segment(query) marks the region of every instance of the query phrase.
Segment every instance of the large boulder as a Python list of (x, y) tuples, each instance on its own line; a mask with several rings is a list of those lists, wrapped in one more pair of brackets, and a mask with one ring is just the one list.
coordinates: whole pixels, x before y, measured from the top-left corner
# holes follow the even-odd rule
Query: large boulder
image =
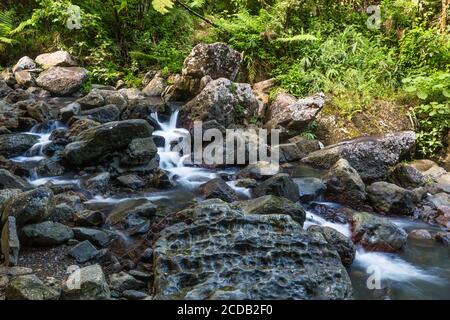
[(27, 104), (26, 109), (29, 116), (39, 122), (44, 122), (52, 119), (54, 117), (50, 108), (45, 102), (41, 101), (29, 101), (31, 102)]
[(35, 275), (21, 275), (12, 280), (9, 284), (6, 291), (6, 299), (9, 300), (58, 300), (61, 294), (61, 290), (52, 286), (46, 284)]
[(35, 144), (39, 141), (39, 136), (31, 134), (13, 133), (15, 134), (6, 134), (0, 135), (0, 155), (5, 156), (3, 157), (9, 158), (18, 156), (22, 155)]
[(47, 221), (36, 224), (28, 225), (22, 228), (19, 234), (20, 240), (23, 244), (30, 246), (50, 246), (62, 244), (73, 238), (74, 234), (70, 228), (62, 224), (56, 222)]
[(20, 247), (20, 243), (17, 232), (16, 222), (14, 217), (8, 217), (6, 222), (1, 233), (1, 251), (3, 254), (6, 266), (16, 266), (18, 263), (19, 253)]
[(204, 89), (193, 99), (183, 106), (180, 116), (181, 122), (186, 128), (192, 128), (194, 121), (205, 121), (215, 120), (221, 125), (226, 128), (241, 123), (255, 115), (258, 108), (258, 101), (253, 94), (250, 84), (234, 83), (227, 79), (223, 78), (219, 78), (208, 83)]
[(355, 139), (328, 146), (318, 151), (314, 152), (302, 159), (302, 162), (318, 168), (328, 169), (341, 158), (346, 159), (353, 168), (357, 170), (363, 180), (367, 182), (372, 182), (385, 179), (389, 173), (389, 168), (401, 160), (408, 157), (414, 149), (416, 138), (415, 132), (410, 131), (403, 131), (405, 132), (391, 133), (377, 137), (362, 137)]
[[(163, 230), (154, 248), (155, 299), (237, 299), (241, 300), (288, 299), (348, 299), (352, 297), (352, 288), (350, 279), (337, 253), (320, 234), (307, 232), (288, 215), (280, 214), (261, 215), (257, 214), (248, 214), (233, 208), (228, 204), (217, 199), (204, 201), (185, 213), (192, 216), (192, 224), (181, 223), (170, 226)], [(215, 266), (213, 273), (210, 266)]]
[(13, 66), (12, 71), (14, 73), (24, 70), (31, 70), (36, 69), (36, 65), (34, 61), (29, 57), (27, 56), (23, 56), (25, 57), (20, 58), (17, 63)]
[(375, 182), (368, 186), (367, 189), (368, 197), (374, 209), (379, 212), (396, 215), (413, 215), (415, 208), (416, 196), (414, 192), (386, 182)]
[(28, 182), (4, 169), (0, 169), (0, 188), (3, 189), (10, 189), (8, 188), (16, 189), (25, 190), (30, 188), (31, 186)]
[(365, 185), (357, 171), (351, 167), (347, 160), (343, 159), (339, 159), (322, 178), (326, 186), (325, 196), (327, 200), (346, 204), (354, 207), (358, 207), (362, 206), (366, 199), (366, 189)]
[(231, 202), (236, 201), (238, 197), (236, 193), (224, 180), (220, 178), (216, 178), (209, 181), (203, 184), (199, 187), (199, 191), (205, 199), (210, 199), (217, 198), (227, 202)]
[(145, 87), (142, 91), (142, 92), (145, 96), (152, 97), (160, 97), (164, 92), (167, 86), (167, 82), (159, 73), (154, 76), (154, 77)]
[(59, 96), (65, 96), (70, 95), (74, 93), (80, 89), (88, 77), (88, 73), (86, 69), (78, 67), (53, 67), (43, 72), (42, 72), (36, 80), (38, 86), (47, 90), (53, 94)]
[(121, 111), (114, 105), (108, 105), (84, 111), (80, 112), (82, 116), (86, 116), (87, 118), (95, 121), (101, 123), (105, 123), (109, 122), (118, 121), (120, 118)]
[(392, 252), (400, 251), (404, 246), (406, 244), (407, 236), (406, 232), (385, 218), (381, 218), (366, 212), (359, 212), (353, 214), (351, 221), (352, 237), (353, 242), (362, 246), (367, 250), (371, 251)]
[(48, 53), (42, 54), (36, 57), (35, 62), (39, 65), (44, 69), (48, 69), (52, 67), (69, 67), (76, 66), (77, 64), (68, 52), (62, 50), (51, 53)]
[(137, 138), (132, 140), (128, 146), (127, 151), (126, 149), (125, 155), (121, 160), (122, 163), (126, 165), (143, 165), (148, 163), (156, 156), (157, 152), (157, 147), (154, 142), (153, 138), (149, 137), (147, 138)]
[(279, 197), (283, 197), (295, 202), (299, 201), (299, 190), (298, 186), (292, 179), (288, 174), (283, 173), (279, 173), (268, 179), (264, 181), (256, 187), (253, 191), (253, 196), (258, 197), (269, 195), (274, 195)]
[(70, 275), (63, 289), (63, 299), (68, 300), (106, 300), (110, 299), (111, 295), (108, 284), (102, 269), (97, 263), (93, 265), (87, 266), (76, 270)]
[(133, 139), (140, 138), (147, 138), (151, 136), (153, 129), (145, 120), (129, 120), (106, 123), (83, 131), (74, 138), (75, 141), (66, 146), (64, 152), (64, 157), (72, 164), (76, 166), (92, 163), (113, 152), (125, 149)]
[(389, 176), (389, 180), (393, 183), (398, 185), (404, 188), (415, 188), (423, 186), (427, 182), (425, 176), (418, 170), (412, 166), (408, 164), (404, 163), (398, 163), (392, 171)]

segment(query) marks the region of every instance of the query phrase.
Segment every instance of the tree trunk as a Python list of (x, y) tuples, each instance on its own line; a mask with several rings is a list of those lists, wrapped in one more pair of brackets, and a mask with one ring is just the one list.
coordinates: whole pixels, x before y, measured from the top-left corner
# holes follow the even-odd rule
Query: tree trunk
[(442, 9), (440, 19), (440, 29), (441, 33), (445, 33), (447, 29), (447, 22), (448, 10), (449, 0), (442, 0)]

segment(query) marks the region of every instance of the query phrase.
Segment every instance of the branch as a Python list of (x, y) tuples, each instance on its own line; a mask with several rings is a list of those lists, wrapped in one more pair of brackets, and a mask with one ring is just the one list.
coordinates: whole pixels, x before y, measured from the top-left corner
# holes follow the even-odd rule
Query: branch
[(190, 13), (204, 21), (212, 26), (216, 28), (220, 28), (218, 25), (213, 22), (195, 11), (181, 1), (177, 0), (175, 0), (175, 4), (176, 3), (182, 7)]

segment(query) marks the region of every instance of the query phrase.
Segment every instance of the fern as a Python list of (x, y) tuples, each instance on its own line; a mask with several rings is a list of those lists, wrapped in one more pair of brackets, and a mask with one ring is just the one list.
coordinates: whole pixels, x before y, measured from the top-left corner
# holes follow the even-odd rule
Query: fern
[(309, 34), (300, 34), (291, 37), (287, 37), (277, 38), (276, 41), (283, 42), (288, 42), (305, 41), (316, 41), (319, 39), (313, 35)]
[(162, 14), (164, 14), (168, 13), (170, 9), (172, 9), (174, 5), (174, 1), (172, 0), (153, 0), (152, 2), (153, 8), (157, 11)]
[(12, 44), (14, 40), (10, 38), (11, 33), (13, 29), (14, 22), (12, 13), (9, 11), (0, 11), (0, 43), (8, 44)]

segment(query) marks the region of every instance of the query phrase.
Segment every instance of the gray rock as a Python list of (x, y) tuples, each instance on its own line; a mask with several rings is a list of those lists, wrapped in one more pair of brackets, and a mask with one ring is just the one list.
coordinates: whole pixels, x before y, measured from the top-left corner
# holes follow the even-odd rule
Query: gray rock
[(253, 191), (253, 195), (256, 197), (260, 197), (266, 195), (274, 195), (279, 197), (283, 197), (295, 202), (299, 201), (299, 191), (298, 187), (289, 175), (283, 173), (279, 173), (259, 184)]
[(102, 269), (99, 264), (88, 266), (77, 270), (70, 275), (63, 290), (63, 299), (68, 300), (110, 300), (111, 294)]
[(73, 102), (64, 107), (60, 109), (60, 116), (62, 121), (66, 123), (67, 122), (69, 121), (71, 117), (75, 116), (80, 114), (81, 110), (81, 107), (79, 103), (75, 102)]
[(19, 239), (17, 233), (16, 222), (14, 217), (8, 217), (8, 219), (3, 227), (1, 235), (1, 250), (4, 256), (5, 260), (4, 264), (7, 266), (16, 266), (18, 263), (19, 254), (20, 248), (20, 244)]
[(84, 211), (79, 211), (74, 214), (73, 217), (74, 222), (76, 226), (85, 227), (96, 227), (100, 226), (104, 224), (106, 219), (104, 214), (100, 211), (86, 210), (82, 210)]
[(220, 178), (216, 178), (209, 181), (203, 184), (199, 187), (199, 191), (202, 196), (206, 199), (210, 199), (217, 198), (223, 200), (227, 202), (231, 202), (235, 201), (239, 198), (236, 193), (225, 181)]
[(165, 90), (167, 86), (167, 83), (165, 79), (158, 73), (153, 78), (145, 87), (142, 91), (144, 95), (151, 97), (156, 96), (161, 96)]
[(7, 288), (6, 293), (6, 300), (57, 300), (60, 298), (61, 292), (60, 288), (55, 288), (45, 284), (35, 275), (23, 275), (17, 277), (10, 282)]
[(10, 173), (9, 171), (2, 169), (0, 169), (0, 188), (5, 189), (16, 189), (25, 190), (31, 188), (30, 184), (23, 179)]
[(127, 273), (123, 272), (112, 274), (111, 274), (109, 278), (110, 287), (111, 289), (116, 291), (121, 292), (128, 290), (136, 290), (145, 288), (145, 283), (136, 279), (132, 276)]
[(65, 243), (70, 239), (74, 238), (74, 234), (70, 228), (62, 224), (56, 222), (46, 221), (36, 224), (28, 225), (22, 228), (19, 235), (21, 243), (30, 246), (48, 246), (59, 245)]
[(146, 248), (140, 257), (140, 260), (145, 263), (151, 262), (153, 259), (153, 249), (151, 248)]
[(53, 94), (59, 96), (66, 96), (74, 93), (81, 88), (84, 83), (88, 77), (88, 73), (86, 69), (78, 67), (53, 67), (43, 72), (42, 72), (36, 80), (38, 86), (47, 90)]
[[(16, 81), (13, 73), (11, 68), (6, 68), (2, 71), (1, 76), (1, 80), (3, 80), (8, 86), (13, 87), (16, 83)], [(2, 86), (0, 83), (0, 87)]]
[(141, 188), (145, 186), (145, 181), (141, 178), (138, 176), (134, 174), (130, 174), (128, 175), (118, 176), (117, 180), (120, 184), (128, 188), (130, 188), (136, 190)]
[(425, 185), (426, 179), (422, 173), (418, 170), (412, 166), (404, 163), (399, 163), (401, 164), (396, 165), (389, 177), (389, 181), (400, 186), (404, 188), (416, 188)]
[(36, 57), (35, 61), (39, 65), (44, 69), (48, 69), (52, 67), (69, 67), (76, 66), (77, 64), (68, 52), (62, 50), (54, 52), (42, 54)]
[(22, 155), (35, 144), (39, 141), (39, 136), (31, 134), (25, 134), (16, 133), (12, 134), (8, 134), (0, 135), (0, 155), (5, 156), (3, 157), (9, 158), (18, 156)]
[(15, 73), (22, 70), (31, 70), (36, 69), (36, 65), (34, 61), (29, 57), (27, 56), (23, 56), (25, 57), (20, 58), (18, 62), (16, 63), (12, 69), (12, 72)]
[(44, 122), (52, 119), (54, 117), (53, 116), (49, 107), (45, 102), (41, 101), (34, 101), (30, 103), (28, 103), (26, 108), (29, 116), (39, 122)]
[(110, 174), (107, 172), (103, 172), (87, 180), (86, 185), (88, 188), (96, 192), (104, 192), (107, 188), (109, 184), (110, 178)]
[(126, 155), (122, 158), (122, 162), (126, 165), (143, 165), (148, 163), (156, 156), (157, 152), (157, 147), (154, 142), (153, 138), (150, 137), (146, 138), (141, 138), (133, 139), (130, 143), (126, 151)]
[(105, 100), (103, 96), (99, 90), (92, 90), (85, 96), (77, 100), (77, 102), (81, 107), (82, 110), (86, 110), (93, 109), (104, 106), (105, 104)]
[(72, 229), (74, 233), (74, 237), (78, 240), (88, 240), (95, 245), (101, 247), (107, 247), (111, 240), (110, 236), (106, 232), (99, 230), (89, 228), (81, 227), (77, 227)]
[(15, 74), (15, 79), (18, 85), (24, 88), (27, 88), (33, 86), (35, 83), (31, 72), (27, 70), (20, 70), (22, 71), (17, 71)]
[(248, 165), (244, 169), (240, 170), (236, 175), (238, 178), (246, 178), (257, 179), (257, 180), (273, 176), (281, 172), (280, 165), (271, 163), (264, 161), (259, 161)]
[(148, 202), (133, 209), (128, 212), (129, 214), (138, 215), (145, 218), (150, 219), (155, 217), (157, 210), (158, 206), (150, 202)]
[(87, 110), (81, 112), (81, 115), (85, 116), (89, 119), (93, 120), (100, 123), (105, 123), (114, 121), (118, 121), (120, 118), (120, 110), (114, 105), (106, 105), (104, 106), (95, 108)]
[[(7, 102), (2, 100), (0, 100), (0, 126), (5, 128), (8, 129), (17, 129), (19, 125), (19, 119), (20, 111), (16, 108)], [(2, 86), (2, 81), (0, 81), (0, 98), (2, 97), (2, 89), (1, 84)]]
[(146, 293), (141, 291), (133, 290), (125, 290), (122, 294), (125, 299), (130, 300), (143, 300), (149, 297), (150, 296)]
[(382, 213), (398, 215), (412, 215), (415, 209), (416, 195), (411, 191), (400, 187), (396, 185), (385, 182), (375, 182), (367, 187), (368, 198), (370, 201), (374, 209)]
[(95, 258), (99, 255), (99, 251), (87, 240), (86, 240), (79, 243), (72, 248), (68, 251), (68, 255), (75, 259), (78, 263), (84, 263), (89, 261)]
[(321, 196), (324, 192), (326, 190), (326, 186), (322, 180), (318, 178), (310, 177), (304, 178), (295, 178), (294, 181), (297, 185), (299, 189), (300, 200), (305, 201), (311, 201), (315, 200)]

